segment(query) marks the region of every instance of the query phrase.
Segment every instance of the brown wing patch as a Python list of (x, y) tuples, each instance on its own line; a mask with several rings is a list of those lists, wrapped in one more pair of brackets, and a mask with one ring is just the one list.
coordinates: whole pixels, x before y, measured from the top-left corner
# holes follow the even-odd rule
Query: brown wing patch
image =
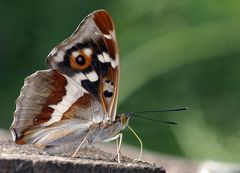
[(116, 59), (116, 55), (118, 52), (116, 45), (116, 44), (115, 40), (111, 39), (109, 39), (105, 38), (104, 41), (105, 43), (109, 54), (112, 59)]
[[(55, 70), (54, 69), (51, 73), (51, 74), (46, 75), (47, 74), (42, 73), (42, 75), (45, 75), (48, 77), (43, 80), (48, 80), (45, 82), (50, 82), (52, 86), (51, 87), (52, 92), (50, 94), (46, 103), (48, 105), (53, 105), (59, 103), (62, 99), (66, 92), (65, 86), (67, 85), (67, 81), (65, 77)], [(45, 87), (49, 87), (51, 86), (47, 86)]]
[(112, 20), (109, 14), (105, 11), (96, 11), (98, 12), (94, 13), (94, 20), (96, 24), (99, 28), (103, 34), (105, 34), (109, 35), (111, 33), (108, 31), (113, 31), (114, 28)]
[[(49, 82), (51, 85), (45, 87), (51, 87), (51, 90), (46, 102), (43, 106), (41, 111), (33, 120), (33, 125), (42, 124), (48, 121), (51, 117), (51, 115), (54, 111), (54, 109), (48, 106), (51, 105), (55, 105), (59, 103), (63, 98), (66, 94), (66, 88), (67, 82), (66, 78), (55, 70), (54, 70), (50, 73), (52, 74), (42, 73), (39, 74), (43, 76), (42, 80), (48, 80), (45, 82)], [(33, 78), (32, 80), (34, 80)]]
[(22, 145), (28, 143), (22, 138), (18, 139), (14, 142), (17, 144)]
[(98, 12), (94, 14), (94, 20), (96, 24), (102, 33), (103, 34), (104, 42), (107, 48), (109, 54), (112, 59), (116, 59), (116, 54), (118, 53), (117, 46), (116, 47), (117, 42), (115, 34), (115, 30), (113, 22), (109, 14), (105, 11), (98, 11)]
[(66, 89), (67, 81), (65, 77), (55, 70), (47, 70), (43, 71), (39, 71), (28, 77), (26, 79), (20, 95), (16, 102), (17, 107), (14, 113), (14, 121), (10, 128), (12, 132), (15, 136), (17, 143), (24, 143), (21, 139), (28, 130), (34, 128), (34, 127), (44, 123), (51, 119), (51, 115), (55, 110), (48, 105), (56, 105), (62, 100), (66, 93)]
[(52, 109), (50, 114), (44, 114), (46, 115), (42, 114), (38, 115), (33, 119), (33, 124), (36, 125), (42, 124), (48, 121), (51, 117), (51, 115), (50, 117), (51, 113), (55, 110)]
[(86, 109), (90, 107), (91, 105), (90, 101), (91, 97), (89, 94), (85, 94), (77, 100), (63, 115), (62, 120), (66, 119), (70, 119), (75, 117), (77, 112), (81, 111), (81, 109)]

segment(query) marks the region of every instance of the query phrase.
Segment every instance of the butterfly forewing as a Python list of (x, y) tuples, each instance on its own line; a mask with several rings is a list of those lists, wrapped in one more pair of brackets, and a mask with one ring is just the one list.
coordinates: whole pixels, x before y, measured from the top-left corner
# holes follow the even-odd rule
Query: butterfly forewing
[(92, 13), (85, 18), (74, 33), (70, 37), (54, 48), (47, 58), (47, 63), (49, 68), (56, 69), (68, 76), (89, 92), (93, 96), (101, 103), (104, 113), (110, 118), (114, 120), (116, 113), (117, 98), (118, 94), (119, 76), (119, 55), (114, 24), (109, 14), (103, 10), (99, 10)]

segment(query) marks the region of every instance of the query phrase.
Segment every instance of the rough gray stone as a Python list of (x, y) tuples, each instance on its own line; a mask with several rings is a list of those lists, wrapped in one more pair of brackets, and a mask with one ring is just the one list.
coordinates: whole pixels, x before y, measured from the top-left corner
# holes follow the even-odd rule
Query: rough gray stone
[(0, 172), (3, 173), (53, 173), (51, 172), (60, 173), (98, 173), (136, 173), (165, 173), (165, 170), (145, 162), (135, 163), (130, 159), (125, 157), (121, 158), (124, 160), (120, 164), (116, 162), (116, 156), (102, 151), (98, 149), (93, 147), (89, 148), (85, 148), (78, 154), (76, 158), (67, 157), (59, 156), (50, 156), (42, 153), (37, 149), (30, 145), (17, 145), (12, 142), (6, 142), (0, 141)]

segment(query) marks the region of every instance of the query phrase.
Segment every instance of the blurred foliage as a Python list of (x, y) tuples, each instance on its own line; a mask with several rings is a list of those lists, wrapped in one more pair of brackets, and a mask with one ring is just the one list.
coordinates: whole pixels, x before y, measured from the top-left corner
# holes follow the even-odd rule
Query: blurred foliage
[[(108, 10), (112, 15), (116, 25), (121, 56), (121, 74), (119, 112), (153, 109), (173, 108), (183, 106), (188, 106), (190, 110), (180, 113), (148, 114), (144, 116), (166, 120), (174, 120), (178, 122), (179, 126), (172, 126), (164, 125), (137, 118), (132, 118), (130, 124), (139, 134), (144, 142), (144, 147), (159, 152), (197, 159), (212, 159), (239, 163), (240, 159), (240, 79), (240, 51), (239, 47), (240, 43), (240, 1), (234, 0), (201, 0), (196, 1), (184, 0), (180, 2), (176, 0), (168, 1), (125, 0), (113, 1), (75, 0), (63, 1), (59, 0), (39, 1), (6, 1), (0, 0), (0, 16), (1, 20), (0, 35), (0, 73), (1, 77), (0, 94), (0, 127), (8, 128), (12, 120), (12, 113), (15, 108), (14, 100), (18, 97), (24, 78), (39, 69), (45, 69), (45, 57), (53, 47), (71, 34), (79, 23), (86, 15), (94, 10), (102, 8)], [(124, 138), (124, 142), (134, 145), (138, 145), (137, 141), (127, 129)]]

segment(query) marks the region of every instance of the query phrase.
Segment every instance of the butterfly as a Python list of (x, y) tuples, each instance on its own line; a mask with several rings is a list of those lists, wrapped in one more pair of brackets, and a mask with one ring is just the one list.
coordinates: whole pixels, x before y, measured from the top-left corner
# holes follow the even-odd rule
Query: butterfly
[(14, 119), (10, 129), (15, 143), (20, 144), (24, 144), (31, 143), (50, 154), (72, 152), (73, 158), (83, 146), (100, 142), (108, 142), (113, 140), (117, 140), (117, 148), (118, 162), (120, 162), (120, 149), (122, 141), (122, 135), (121, 131), (128, 125), (130, 114), (116, 114), (118, 96), (120, 68), (119, 53), (115, 29), (112, 19), (108, 12), (104, 10), (97, 10), (88, 15), (80, 24), (72, 35), (54, 48), (48, 56), (46, 62), (49, 69), (38, 71), (26, 78), (19, 96), (16, 101), (16, 109), (14, 113)]

